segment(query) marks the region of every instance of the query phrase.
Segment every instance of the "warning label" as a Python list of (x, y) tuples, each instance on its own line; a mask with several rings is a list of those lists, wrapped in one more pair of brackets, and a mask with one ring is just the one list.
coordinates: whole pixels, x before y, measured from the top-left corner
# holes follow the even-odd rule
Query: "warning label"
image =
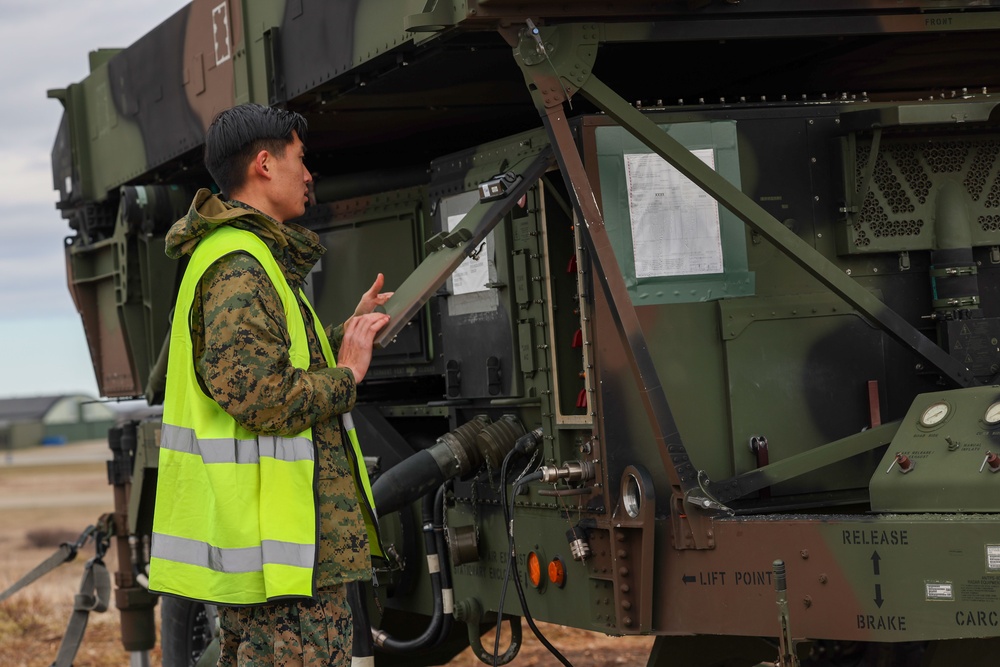
[(986, 545), (986, 563), (988, 571), (1000, 571), (1000, 545)]
[(933, 600), (950, 601), (954, 600), (953, 584), (950, 582), (925, 582), (926, 598), (929, 601)]

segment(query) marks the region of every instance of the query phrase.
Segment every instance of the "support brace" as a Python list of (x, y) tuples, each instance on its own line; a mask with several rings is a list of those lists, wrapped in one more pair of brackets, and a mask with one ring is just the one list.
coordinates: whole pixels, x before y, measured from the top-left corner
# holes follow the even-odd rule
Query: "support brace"
[[(603, 28), (598, 24), (568, 24), (540, 28), (525, 18), (524, 27), (518, 33), (511, 27), (501, 32), (509, 42), (550, 137), (575, 210), (587, 232), (586, 237), (617, 328), (623, 342), (676, 497), (682, 496), (688, 509), (725, 510), (698, 480), (676, 427), (627, 292), (598, 207), (562, 107), (577, 91), (729, 210), (889, 336), (916, 352), (953, 383), (961, 388), (976, 383), (971, 373), (941, 348), (784, 225), (610, 89), (592, 73)], [(693, 536), (701, 549), (707, 546), (696, 530)]]

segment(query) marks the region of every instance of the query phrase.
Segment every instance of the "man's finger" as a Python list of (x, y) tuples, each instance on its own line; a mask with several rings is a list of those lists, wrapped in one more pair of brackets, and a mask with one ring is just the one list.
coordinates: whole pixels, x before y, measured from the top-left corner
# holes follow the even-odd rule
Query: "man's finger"
[(384, 284), (384, 276), (380, 271), (377, 276), (370, 289), (368, 290), (369, 294), (378, 295)]
[(373, 337), (375, 333), (385, 326), (390, 319), (388, 315), (380, 313), (371, 313), (360, 316), (357, 316), (349, 321), (345, 328), (345, 339), (349, 336), (360, 336), (367, 340)]
[(368, 317), (369, 327), (371, 330), (376, 332), (385, 326), (390, 319), (388, 315), (381, 313), (373, 313)]

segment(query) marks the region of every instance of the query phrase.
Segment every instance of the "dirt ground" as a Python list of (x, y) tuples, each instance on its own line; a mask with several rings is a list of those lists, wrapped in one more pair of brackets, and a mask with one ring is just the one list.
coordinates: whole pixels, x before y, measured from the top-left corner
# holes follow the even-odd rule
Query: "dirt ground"
[[(83, 529), (114, 508), (104, 461), (110, 456), (105, 442), (100, 441), (20, 451), (11, 456), (0, 454), (0, 592), (55, 552), (61, 542), (75, 540)], [(55, 659), (87, 560), (94, 556), (93, 546), (86, 547), (75, 560), (60, 567), (0, 604), (0, 666), (49, 667)], [(540, 623), (541, 631), (575, 667), (643, 666), (652, 644), (652, 637), (613, 638), (589, 632)], [(106, 613), (91, 613), (85, 637), (74, 663), (75, 667), (121, 667), (129, 664), (129, 657), (120, 644), (117, 609), (113, 607)], [(524, 646), (510, 667), (535, 667), (558, 664), (525, 626), (523, 633)], [(483, 664), (467, 650), (450, 662), (448, 667), (477, 667)], [(116, 566), (113, 546), (104, 560), (113, 576)], [(152, 667), (161, 666), (159, 646), (149, 654)]]
[[(62, 541), (74, 541), (84, 529), (114, 507), (103, 460), (109, 452), (104, 442), (40, 448), (15, 452), (13, 456), (0, 455), (0, 590), (4, 590), (56, 551)], [(72, 609), (74, 595), (78, 590), (86, 561), (95, 555), (91, 543), (75, 558), (0, 604), (0, 665), (22, 665), (26, 667), (47, 667), (54, 661)], [(118, 611), (113, 608), (108, 613), (91, 614), (84, 639), (74, 663), (75, 667), (115, 667), (129, 664), (129, 657), (118, 641)], [(114, 553), (110, 552), (104, 560), (111, 572), (117, 567)], [(152, 658), (159, 664), (159, 652)]]

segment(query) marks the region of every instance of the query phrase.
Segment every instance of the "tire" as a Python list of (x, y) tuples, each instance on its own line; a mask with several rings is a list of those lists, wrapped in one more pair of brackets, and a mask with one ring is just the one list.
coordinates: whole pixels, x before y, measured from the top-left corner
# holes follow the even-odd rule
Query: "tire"
[(212, 645), (218, 634), (217, 613), (215, 606), (163, 595), (161, 599), (161, 631), (162, 663), (163, 667), (195, 667), (201, 658)]

